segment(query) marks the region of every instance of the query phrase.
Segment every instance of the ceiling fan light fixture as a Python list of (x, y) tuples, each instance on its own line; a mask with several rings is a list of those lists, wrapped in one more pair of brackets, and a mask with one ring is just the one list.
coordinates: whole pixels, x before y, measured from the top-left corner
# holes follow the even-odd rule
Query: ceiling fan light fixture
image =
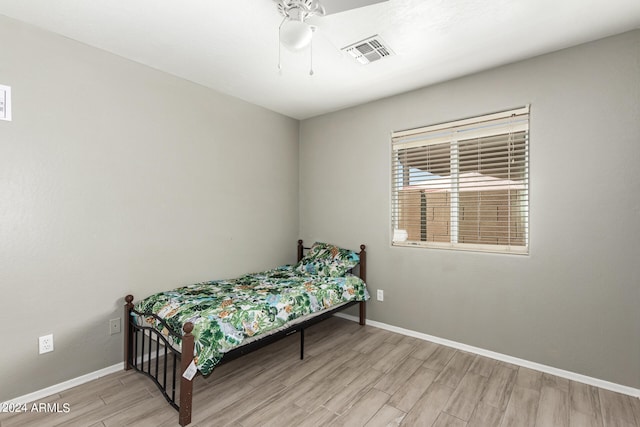
[(300, 51), (310, 45), (310, 75), (314, 75), (313, 66), (313, 34), (317, 27), (308, 24), (304, 21), (313, 16), (321, 16), (325, 15), (325, 10), (318, 0), (273, 0), (277, 3), (279, 12), (284, 18), (279, 28), (278, 39), (279, 37), (278, 50), (278, 68), (282, 73), (281, 58), (281, 46), (285, 46), (285, 48), (294, 52)]
[(302, 21), (285, 19), (280, 28), (280, 42), (283, 46), (292, 51), (300, 51), (310, 44), (313, 37), (313, 29), (306, 23)]

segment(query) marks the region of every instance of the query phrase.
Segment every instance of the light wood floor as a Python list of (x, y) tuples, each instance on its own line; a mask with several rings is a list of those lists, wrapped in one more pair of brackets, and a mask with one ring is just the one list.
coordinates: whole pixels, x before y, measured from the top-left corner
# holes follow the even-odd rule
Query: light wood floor
[[(361, 327), (355, 323), (341, 318), (332, 318), (306, 330), (305, 360), (299, 360), (297, 334), (218, 368), (209, 378), (197, 377), (194, 384), (193, 426), (398, 426), (550, 426), (640, 426), (640, 400), (635, 398), (371, 327)], [(122, 371), (88, 383), (43, 400), (48, 403), (69, 403), (69, 413), (41, 414), (0, 414), (0, 426), (47, 426), (52, 425), (103, 427), (130, 425), (137, 426), (177, 426), (177, 412), (169, 406), (150, 380), (138, 373)]]

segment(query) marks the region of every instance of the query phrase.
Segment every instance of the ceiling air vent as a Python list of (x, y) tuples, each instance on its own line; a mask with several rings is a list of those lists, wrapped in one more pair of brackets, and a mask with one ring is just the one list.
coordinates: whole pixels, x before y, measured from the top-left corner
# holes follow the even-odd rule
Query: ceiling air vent
[(376, 35), (340, 49), (348, 53), (361, 64), (368, 64), (394, 54), (393, 52), (378, 35)]

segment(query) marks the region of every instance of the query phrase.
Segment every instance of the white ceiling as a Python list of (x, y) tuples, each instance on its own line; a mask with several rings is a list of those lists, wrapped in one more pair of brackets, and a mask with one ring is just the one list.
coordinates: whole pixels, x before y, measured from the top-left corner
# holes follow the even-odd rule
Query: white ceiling
[[(311, 18), (318, 27), (313, 43), (313, 76), (309, 76), (309, 50), (294, 54), (282, 48), (282, 73), (278, 71), (278, 27), (282, 19), (273, 0), (0, 0), (0, 13), (144, 64), (295, 118), (302, 119), (414, 89), (518, 60), (634, 29), (640, 28), (640, 0), (392, 0), (323, 17)], [(397, 55), (366, 65), (360, 65), (340, 48), (378, 33)]]

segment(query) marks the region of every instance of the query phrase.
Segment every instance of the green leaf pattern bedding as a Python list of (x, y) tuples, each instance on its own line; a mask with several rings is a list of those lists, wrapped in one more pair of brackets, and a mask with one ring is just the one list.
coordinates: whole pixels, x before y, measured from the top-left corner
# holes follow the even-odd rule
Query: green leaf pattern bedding
[[(195, 364), (204, 376), (210, 374), (225, 352), (237, 347), (244, 339), (276, 329), (299, 317), (350, 301), (363, 301), (369, 298), (365, 283), (359, 278), (350, 274), (340, 277), (319, 276), (298, 273), (292, 266), (284, 266), (264, 272), (246, 275), (236, 279), (204, 282), (153, 295), (136, 304), (135, 309), (142, 313), (154, 313), (165, 321), (173, 331), (182, 331), (182, 326), (187, 322), (194, 323), (195, 353)], [(153, 326), (177, 346), (181, 339), (170, 337), (169, 332), (159, 321), (150, 316), (136, 316), (138, 324)]]

